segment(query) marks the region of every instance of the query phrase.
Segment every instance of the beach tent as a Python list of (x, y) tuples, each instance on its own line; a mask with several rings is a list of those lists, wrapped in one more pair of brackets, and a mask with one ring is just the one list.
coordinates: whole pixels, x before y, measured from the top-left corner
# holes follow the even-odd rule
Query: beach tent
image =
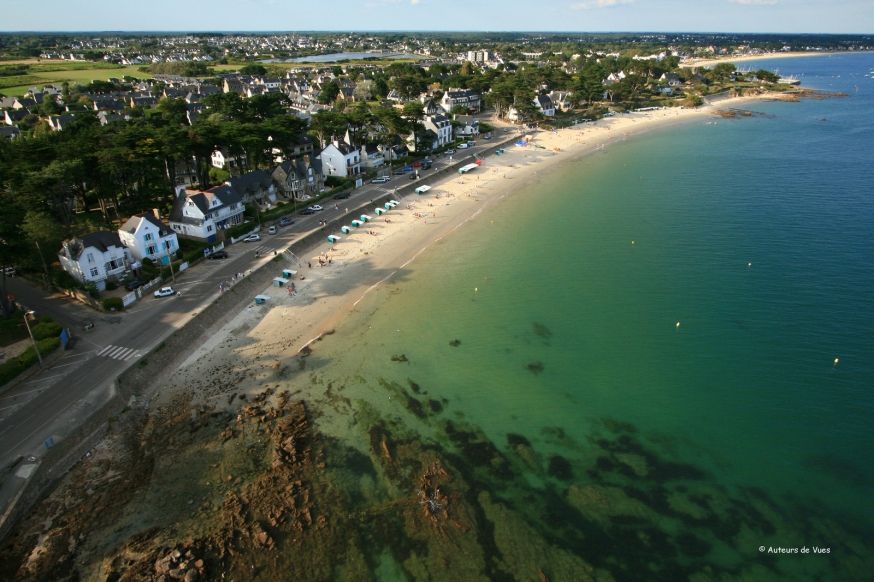
[(341, 230), (342, 233), (346, 234), (350, 234), (352, 229), (351, 228), (350, 226), (342, 226), (340, 230)]
[(388, 202), (396, 206), (400, 204), (399, 201), (395, 200), (396, 199), (392, 199)]
[(329, 243), (333, 244), (339, 241), (340, 237), (336, 235), (328, 235), (327, 239)]
[(387, 212), (386, 209), (381, 208), (377, 207), (379, 208), (375, 208), (375, 212), (378, 216), (386, 213)]
[(369, 215), (363, 214), (358, 218), (364, 222), (366, 222), (373, 219)]
[(386, 202), (384, 205), (385, 209), (390, 209), (394, 207), (394, 205), (390, 202)]
[(424, 194), (428, 192), (431, 188), (432, 187), (428, 185), (424, 185), (415, 189), (416, 194)]
[(296, 275), (296, 271), (289, 269), (283, 269), (282, 272), (282, 277), (287, 279), (291, 279)]
[(287, 278), (281, 277), (277, 277), (273, 279), (273, 286), (276, 287), (283, 287), (288, 284), (289, 280)]
[(351, 223), (352, 226), (357, 228), (363, 226), (364, 222), (361, 221), (356, 219), (357, 220), (352, 220)]
[(257, 305), (261, 305), (263, 304), (270, 299), (270, 296), (260, 294), (255, 296), (255, 304)]

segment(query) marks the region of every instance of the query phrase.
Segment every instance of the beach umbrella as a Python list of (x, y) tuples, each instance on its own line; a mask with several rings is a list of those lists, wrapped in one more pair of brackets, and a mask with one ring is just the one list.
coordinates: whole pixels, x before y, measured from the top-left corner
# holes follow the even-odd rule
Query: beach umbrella
[(342, 238), (336, 235), (328, 235), (327, 239), (329, 243), (333, 244), (337, 242)]
[(363, 226), (364, 223), (362, 221), (355, 219), (357, 220), (352, 220), (351, 224), (352, 226), (357, 228), (358, 227)]
[(347, 226), (342, 226), (340, 230), (345, 234), (350, 234), (351, 232), (351, 227)]

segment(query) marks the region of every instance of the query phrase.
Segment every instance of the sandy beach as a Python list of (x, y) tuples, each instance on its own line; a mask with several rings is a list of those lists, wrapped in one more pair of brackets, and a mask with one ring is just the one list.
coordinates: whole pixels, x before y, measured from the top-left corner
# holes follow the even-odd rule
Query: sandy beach
[(821, 51), (795, 51), (793, 52), (779, 52), (765, 53), (753, 55), (729, 56), (724, 56), (715, 58), (699, 59), (694, 59), (681, 63), (681, 66), (686, 68), (703, 67), (709, 67), (722, 62), (737, 63), (742, 63), (754, 61), (777, 59), (806, 57), (829, 56), (842, 53)]
[(228, 386), (209, 371), (224, 370), (227, 378), (247, 378), (246, 382), (233, 382), (235, 390), (256, 393), (283, 362), (341, 324), (367, 294), (401, 273), (428, 248), (472, 220), (481, 219), (491, 206), (534, 185), (539, 173), (593, 152), (609, 154), (610, 144), (665, 125), (705, 118), (724, 108), (737, 106), (758, 97), (742, 97), (695, 109), (670, 109), (630, 113), (556, 131), (536, 131), (528, 134), (529, 146), (507, 148), (505, 156), (487, 156), (480, 168), (466, 175), (452, 175), (436, 180), (423, 179), (421, 183), (433, 186), (426, 195), (411, 195), (399, 200), (401, 205), (380, 217), (370, 205), (361, 210), (374, 219), (347, 235), (335, 230), (324, 230), (324, 235), (335, 234), (342, 238), (335, 246), (326, 242), (303, 256), (267, 265), (279, 276), (283, 267), (296, 270), (294, 295), (285, 288), (269, 287), (260, 292), (272, 298), (264, 305), (250, 304), (219, 330), (214, 330), (202, 345), (190, 354), (173, 377), (172, 385), (162, 387), (160, 403), (179, 395), (179, 390), (193, 389), (193, 398), (209, 405), (220, 405), (226, 399)]

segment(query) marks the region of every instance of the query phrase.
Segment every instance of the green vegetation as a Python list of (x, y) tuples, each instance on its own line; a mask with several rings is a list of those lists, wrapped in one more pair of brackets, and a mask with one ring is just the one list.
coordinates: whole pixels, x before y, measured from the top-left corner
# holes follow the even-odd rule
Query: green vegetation
[[(19, 375), (38, 362), (38, 357), (32, 345), (24, 352), (20, 355), (7, 361), (0, 365), (0, 385), (4, 385)], [(60, 340), (56, 337), (39, 340), (37, 345), (41, 355), (44, 358), (60, 346)]]
[(101, 300), (101, 305), (105, 311), (120, 311), (124, 309), (123, 302), (120, 297), (106, 297)]
[(141, 71), (152, 74), (159, 74), (176, 75), (188, 77), (199, 77), (212, 76), (215, 72), (202, 62), (189, 62), (172, 62), (154, 63), (148, 66), (139, 68)]
[(0, 317), (0, 347), (6, 346), (29, 337), (20, 312), (16, 312), (8, 316)]
[[(16, 65), (16, 67), (25, 66), (22, 74), (14, 75), (5, 75), (0, 72), (0, 93), (13, 96), (23, 95), (31, 87), (36, 86), (40, 87), (49, 84), (60, 85), (66, 82), (73, 84), (87, 84), (94, 80), (107, 80), (111, 78), (121, 78), (125, 76), (131, 76), (135, 78), (151, 78), (151, 74), (144, 73), (135, 66), (127, 66), (104, 63), (69, 62), (52, 62), (36, 64)], [(2, 65), (2, 69), (12, 65)]]

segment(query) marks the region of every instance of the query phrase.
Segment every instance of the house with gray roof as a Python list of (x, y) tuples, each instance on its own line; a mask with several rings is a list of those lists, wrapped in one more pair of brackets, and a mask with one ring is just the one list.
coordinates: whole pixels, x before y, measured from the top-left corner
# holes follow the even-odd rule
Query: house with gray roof
[(107, 279), (121, 279), (128, 272), (131, 259), (128, 249), (122, 244), (118, 232), (106, 231), (98, 231), (81, 237), (64, 241), (62, 248), (58, 255), (62, 268), (83, 284), (92, 283), (101, 291), (105, 290)]
[(228, 179), (225, 184), (235, 190), (240, 196), (244, 203), (254, 202), (261, 205), (276, 202), (276, 187), (273, 183), (271, 173), (267, 170), (260, 169), (236, 176)]
[(285, 160), (272, 171), (272, 178), (277, 187), (277, 191), (281, 196), (295, 200), (302, 200), (307, 199), (319, 193), (324, 188), (324, 179), (321, 173), (320, 162), (308, 156), (304, 156), (294, 159)]
[(163, 256), (172, 255), (179, 250), (179, 245), (177, 235), (173, 230), (150, 213), (146, 213), (133, 216), (118, 230), (118, 236), (122, 243), (129, 251), (130, 255), (139, 261), (146, 259), (157, 261)]
[(169, 226), (180, 236), (200, 241), (215, 242), (220, 231), (243, 222), (245, 206), (239, 193), (228, 185), (221, 185), (204, 191), (198, 190), (188, 190), (183, 187), (177, 188), (177, 195), (170, 215)]

